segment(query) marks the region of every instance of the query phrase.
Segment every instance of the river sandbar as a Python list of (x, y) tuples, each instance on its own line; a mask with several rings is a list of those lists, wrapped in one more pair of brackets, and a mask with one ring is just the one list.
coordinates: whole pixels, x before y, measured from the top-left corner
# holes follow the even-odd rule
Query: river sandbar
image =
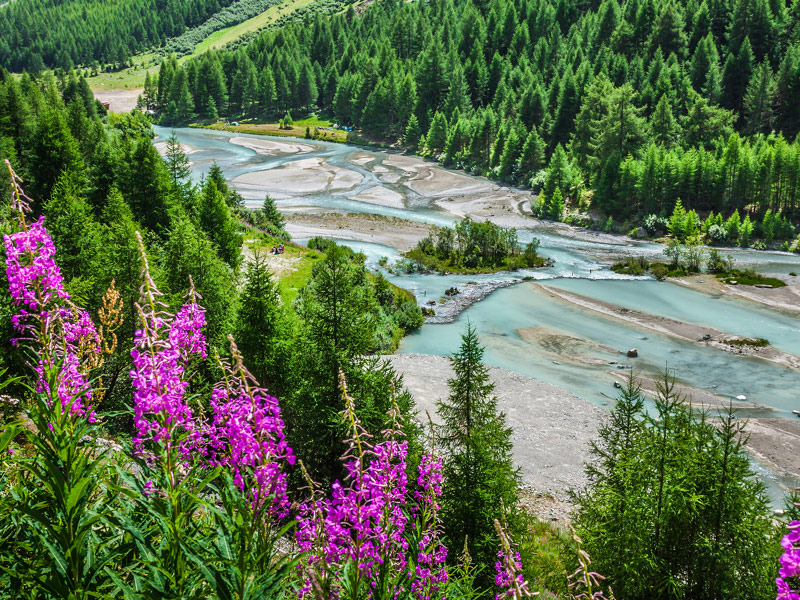
[(266, 138), (234, 137), (228, 141), (232, 144), (247, 148), (252, 150), (259, 154), (271, 156), (278, 156), (307, 153), (312, 152), (315, 148), (310, 145), (292, 141), (277, 141), (276, 139)]
[(708, 345), (723, 351), (758, 358), (791, 368), (800, 369), (800, 358), (794, 355), (769, 346), (762, 347), (729, 343), (743, 338), (725, 333), (710, 327), (688, 323), (623, 307), (603, 301), (547, 286), (540, 286), (551, 296), (588, 310), (602, 314), (656, 332), (688, 341)]
[[(501, 368), (488, 367), (490, 378), (494, 383), (499, 409), (506, 413), (508, 427), (512, 428), (513, 453), (516, 465), (520, 467), (523, 483), (541, 493), (547, 493), (564, 500), (570, 490), (583, 489), (587, 482), (584, 471), (584, 462), (590, 460), (589, 444), (596, 436), (599, 425), (608, 412), (554, 385)], [(446, 357), (417, 354), (403, 354), (388, 357), (397, 371), (403, 375), (405, 385), (415, 399), (421, 423), (427, 421), (426, 410), (435, 422), (440, 422), (436, 409), (436, 401), (447, 397), (449, 393), (447, 381), (454, 374)]]
[(347, 239), (355, 241), (375, 243), (391, 247), (402, 253), (409, 250), (430, 233), (431, 226), (424, 223), (380, 215), (364, 213), (352, 213), (332, 212), (324, 213), (290, 212), (285, 214), (287, 222), (286, 229), (295, 239), (306, 239), (316, 236), (338, 239)]
[(232, 180), (233, 185), (245, 191), (257, 191), (280, 194), (286, 196), (320, 193), (331, 190), (345, 190), (354, 188), (364, 177), (359, 173), (331, 165), (320, 158), (306, 158), (287, 163), (276, 168), (245, 173)]

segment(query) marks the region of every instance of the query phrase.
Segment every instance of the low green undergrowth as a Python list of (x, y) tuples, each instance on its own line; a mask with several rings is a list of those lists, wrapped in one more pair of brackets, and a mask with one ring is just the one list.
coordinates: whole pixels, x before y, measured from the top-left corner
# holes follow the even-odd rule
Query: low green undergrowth
[(719, 273), (716, 277), (727, 284), (746, 285), (750, 286), (761, 285), (769, 285), (775, 288), (785, 287), (787, 284), (778, 278), (765, 276), (758, 273), (753, 269), (742, 270), (738, 269), (733, 269), (723, 273)]

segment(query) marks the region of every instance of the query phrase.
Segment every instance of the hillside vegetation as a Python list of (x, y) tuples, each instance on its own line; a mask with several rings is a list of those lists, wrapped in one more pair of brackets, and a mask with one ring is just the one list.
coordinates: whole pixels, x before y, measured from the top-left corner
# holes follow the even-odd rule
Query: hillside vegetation
[(230, 4), (231, 0), (102, 0), (15, 0), (0, 9), (0, 65), (16, 72), (26, 71), (36, 73), (46, 67), (58, 67), (66, 69), (79, 65), (87, 66), (96, 63), (103, 65), (124, 63), (133, 55), (146, 49), (160, 46), (169, 38), (180, 35), (188, 28), (195, 27)]

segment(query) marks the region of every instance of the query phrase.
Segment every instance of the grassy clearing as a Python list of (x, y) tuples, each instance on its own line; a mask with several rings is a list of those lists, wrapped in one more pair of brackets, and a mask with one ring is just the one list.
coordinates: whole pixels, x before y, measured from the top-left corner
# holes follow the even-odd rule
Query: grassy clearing
[[(199, 124), (192, 126), (219, 130), (232, 131), (241, 133), (306, 138), (306, 128), (310, 128), (311, 134), (315, 135), (315, 128), (332, 126), (333, 122), (315, 115), (312, 115), (305, 119), (294, 121), (292, 129), (281, 129), (278, 123), (245, 123), (241, 122), (236, 126), (226, 125), (225, 123)], [(339, 130), (318, 130), (315, 139), (337, 142), (343, 142), (347, 140), (347, 132)]]
[(91, 89), (96, 90), (112, 90), (119, 89), (140, 88), (144, 86), (145, 75), (147, 71), (152, 74), (157, 73), (159, 68), (161, 56), (151, 52), (144, 54), (138, 55), (132, 59), (134, 64), (130, 67), (117, 71), (107, 71), (88, 78), (87, 81)]
[(214, 32), (196, 46), (193, 54), (197, 55), (214, 48), (219, 48), (247, 34), (253, 33), (302, 7), (312, 4), (315, 0), (284, 0), (273, 5), (263, 12), (239, 24)]
[(764, 276), (751, 269), (745, 270), (734, 269), (728, 272), (717, 274), (718, 279), (727, 284), (745, 285), (749, 286), (762, 285), (768, 285), (774, 288), (785, 287), (787, 284), (783, 281), (776, 278)]
[(252, 250), (257, 250), (268, 253), (272, 247), (283, 243), (285, 247), (284, 253), (280, 255), (280, 259), (291, 263), (291, 268), (278, 272), (277, 276), (282, 302), (286, 305), (291, 305), (297, 296), (301, 288), (310, 280), (313, 266), (324, 254), (293, 243), (277, 238), (251, 227), (247, 227), (248, 238), (254, 240), (246, 245)]

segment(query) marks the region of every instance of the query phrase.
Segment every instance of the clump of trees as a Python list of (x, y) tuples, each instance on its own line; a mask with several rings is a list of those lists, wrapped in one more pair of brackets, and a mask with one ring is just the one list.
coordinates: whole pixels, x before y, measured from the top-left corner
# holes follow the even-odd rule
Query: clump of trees
[(466, 217), (451, 228), (436, 228), (413, 249), (405, 254), (406, 259), (400, 266), (408, 269), (465, 272), (489, 272), (498, 270), (545, 266), (548, 260), (538, 255), (539, 240), (535, 237), (523, 249), (519, 244), (516, 230), (503, 228), (489, 221), (478, 222)]
[(616, 401), (609, 420), (600, 428), (598, 441), (592, 445), (592, 461), (586, 466), (590, 483), (586, 492), (579, 495), (576, 527), (598, 571), (605, 575), (616, 596), (621, 599), (690, 597), (699, 598), (765, 598), (774, 595), (775, 552), (776, 536), (763, 483), (755, 475), (745, 450), (745, 421), (737, 418), (731, 407), (714, 417), (704, 412), (697, 413), (677, 391), (674, 377), (667, 372), (658, 382), (653, 410), (648, 411), (639, 386), (632, 374)]
[(200, 0), (170, 1), (161, 3), (126, 0), (109, 5), (99, 0), (83, 0), (67, 2), (23, 0), (9, 4), (0, 14), (0, 64), (16, 72), (28, 71), (35, 74), (47, 67), (67, 70), (77, 66), (123, 65), (137, 52), (162, 45), (168, 38), (179, 35), (189, 28), (199, 25), (222, 9), (232, 4), (233, 0)]

